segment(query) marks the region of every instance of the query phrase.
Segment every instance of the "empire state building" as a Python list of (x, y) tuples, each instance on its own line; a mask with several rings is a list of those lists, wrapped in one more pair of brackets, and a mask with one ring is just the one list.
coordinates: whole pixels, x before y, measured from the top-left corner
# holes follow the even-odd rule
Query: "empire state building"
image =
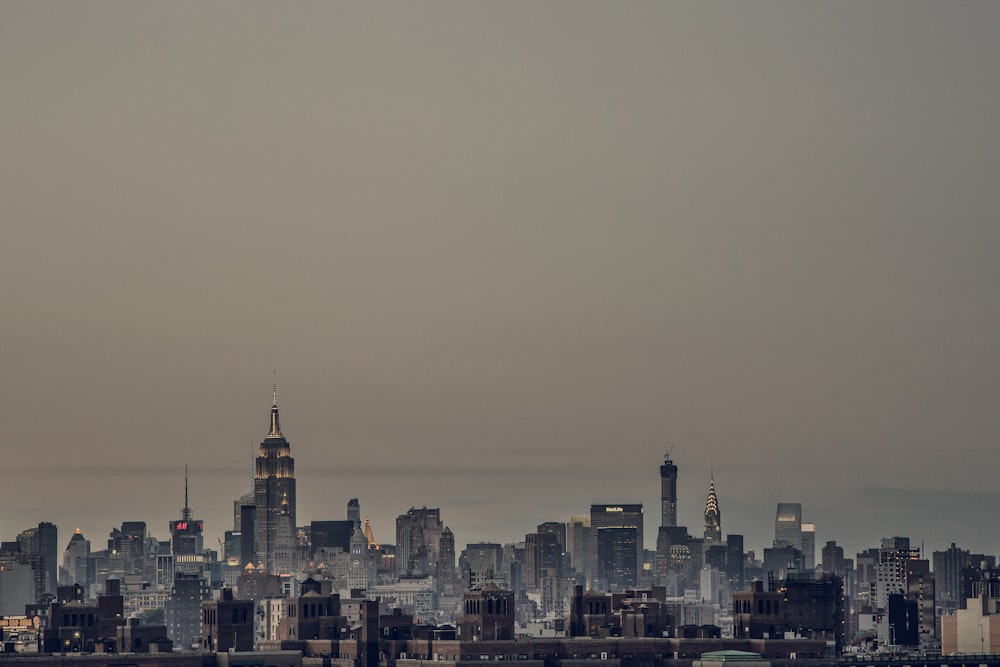
[(270, 418), (270, 429), (266, 438), (261, 442), (255, 464), (254, 484), (255, 512), (255, 559), (258, 564), (263, 564), (268, 572), (277, 574), (278, 564), (276, 555), (280, 547), (280, 526), (282, 520), (291, 524), (293, 532), (296, 525), (296, 486), (294, 474), (294, 460), (291, 455), (289, 443), (281, 433), (275, 386)]

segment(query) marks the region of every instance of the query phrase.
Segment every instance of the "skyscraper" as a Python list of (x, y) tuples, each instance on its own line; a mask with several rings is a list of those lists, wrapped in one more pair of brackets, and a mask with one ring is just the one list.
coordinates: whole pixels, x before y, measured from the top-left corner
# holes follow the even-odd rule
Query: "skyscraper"
[(360, 528), (362, 524), (361, 521), (361, 514), (359, 501), (356, 497), (349, 500), (347, 507), (347, 519), (353, 521), (356, 528)]
[(412, 508), (405, 514), (397, 517), (396, 524), (397, 548), (397, 570), (400, 575), (413, 576), (425, 576), (436, 572), (439, 555), (440, 543), (443, 527), (440, 517), (440, 508)]
[(803, 523), (801, 529), (802, 540), (803, 566), (805, 570), (814, 570), (816, 566), (815, 558), (816, 548), (816, 538), (815, 525), (810, 523)]
[(706, 503), (706, 507), (704, 515), (704, 538), (706, 547), (712, 544), (720, 544), (722, 540), (721, 521), (721, 514), (714, 485), (714, 475), (710, 482), (710, 487)]
[(634, 536), (622, 531), (606, 534), (605, 539), (605, 552), (609, 553), (609, 540), (621, 538), (627, 539), (635, 550), (636, 555), (634, 563), (637, 568), (643, 561), (643, 527), (644, 521), (642, 504), (621, 504), (617, 505), (607, 504), (593, 504), (590, 511), (593, 550), (592, 555), (590, 573), (591, 580), (601, 578), (599, 557), (600, 547), (598, 540), (602, 528), (635, 528)]
[(437, 571), (439, 592), (445, 595), (453, 595), (456, 593), (455, 548), (454, 536), (451, 530), (447, 526), (443, 529), (440, 541), (438, 567)]
[(78, 527), (74, 533), (64, 552), (63, 563), (66, 579), (61, 583), (65, 585), (80, 584), (85, 587), (91, 582), (88, 573), (88, 565), (90, 557), (90, 542), (84, 538)]
[(664, 463), (660, 466), (661, 486), (661, 527), (673, 527), (677, 525), (677, 466), (673, 464), (670, 458), (670, 452), (666, 453)]
[(291, 455), (289, 444), (281, 432), (275, 386), (273, 392), (273, 402), (271, 410), (270, 427), (267, 437), (261, 442), (255, 464), (254, 484), (255, 518), (255, 551), (257, 564), (263, 564), (267, 572), (275, 573), (275, 558), (279, 545), (279, 527), (283, 512), (287, 512), (283, 520), (296, 527), (296, 487), (294, 473), (294, 460)]
[(38, 577), (38, 593), (55, 593), (58, 582), (58, 570), (59, 566), (57, 558), (58, 550), (56, 526), (49, 522), (41, 522), (35, 527), (23, 531), (17, 536), (17, 540), (21, 545), (21, 551), (35, 559), (37, 567)]
[(598, 588), (605, 590), (623, 590), (637, 585), (639, 564), (637, 549), (639, 530), (634, 527), (604, 527), (596, 529), (597, 557), (597, 573)]
[(171, 521), (169, 525), (171, 536), (171, 551), (174, 557), (174, 571), (189, 574), (199, 574), (203, 567), (203, 535), (204, 525), (202, 521), (195, 519), (189, 506), (188, 487), (188, 471), (185, 465), (185, 489), (184, 506), (179, 520)]
[(784, 545), (793, 547), (801, 552), (802, 548), (802, 508), (801, 503), (779, 503), (777, 507), (775, 525), (775, 534), (774, 543), (776, 547)]

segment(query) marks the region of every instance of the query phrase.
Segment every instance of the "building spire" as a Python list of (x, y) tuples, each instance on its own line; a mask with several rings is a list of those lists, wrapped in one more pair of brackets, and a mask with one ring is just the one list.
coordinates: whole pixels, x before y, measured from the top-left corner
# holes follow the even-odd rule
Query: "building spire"
[(363, 533), (368, 543), (370, 549), (378, 550), (381, 546), (376, 542), (369, 517), (366, 514), (364, 521), (364, 526)]
[(186, 521), (191, 519), (192, 514), (189, 505), (189, 495), (188, 472), (188, 465), (185, 461), (185, 486), (184, 507), (182, 511), (182, 519)]
[(279, 421), (279, 416), (277, 402), (277, 396), (276, 373), (273, 388), (273, 402), (271, 410), (271, 422), (268, 437), (282, 437)]
[(717, 514), (719, 513), (717, 494), (714, 485), (714, 474), (710, 480), (710, 487), (706, 503), (706, 514), (712, 513)]
[(707, 499), (704, 517), (705, 521), (704, 525), (705, 529), (704, 535), (706, 543), (721, 543), (721, 513), (714, 484), (714, 470), (710, 479), (710, 486)]

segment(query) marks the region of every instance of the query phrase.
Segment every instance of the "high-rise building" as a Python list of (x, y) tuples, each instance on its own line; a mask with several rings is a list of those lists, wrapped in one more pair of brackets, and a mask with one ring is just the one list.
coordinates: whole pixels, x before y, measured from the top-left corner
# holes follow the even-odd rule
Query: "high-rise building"
[(440, 508), (412, 508), (405, 514), (397, 517), (396, 524), (397, 548), (397, 567), (400, 575), (411, 576), (425, 576), (436, 571), (443, 525), (440, 518)]
[(78, 527), (74, 533), (64, 552), (63, 561), (63, 567), (65, 579), (62, 583), (66, 585), (80, 584), (86, 589), (90, 582), (88, 571), (90, 556), (90, 542), (84, 538)]
[(707, 498), (704, 516), (704, 534), (705, 546), (716, 544), (721, 544), (722, 540), (721, 519), (721, 513), (715, 489), (713, 476), (710, 482), (710, 487)]
[(671, 461), (669, 451), (665, 456), (664, 463), (660, 466), (661, 488), (661, 527), (672, 527), (677, 526), (677, 466)]
[(235, 599), (231, 588), (222, 588), (218, 599), (201, 602), (202, 619), (201, 624), (201, 650), (222, 653), (232, 650), (236, 652), (252, 652), (254, 645), (254, 601), (249, 599)]
[(207, 582), (198, 574), (189, 574), (177, 572), (175, 576), (170, 594), (164, 605), (168, 637), (173, 641), (176, 648), (184, 650), (195, 650), (199, 643), (201, 632), (201, 603), (211, 599), (211, 589)]
[(447, 526), (443, 529), (440, 541), (438, 566), (437, 571), (439, 593), (445, 595), (454, 595), (456, 592), (456, 577), (455, 564), (456, 560), (454, 536), (451, 530)]
[(347, 507), (347, 519), (355, 523), (355, 528), (361, 528), (361, 513), (359, 500), (356, 497), (349, 500)]
[(349, 544), (349, 558), (347, 571), (348, 589), (365, 590), (374, 582), (374, 565), (368, 541), (359, 525), (355, 528)]
[(293, 571), (295, 564), (296, 530), (291, 516), (289, 500), (286, 493), (282, 499), (278, 517), (278, 523), (275, 538), (274, 554), (271, 571), (277, 574), (289, 574)]
[(960, 573), (962, 569), (971, 565), (970, 551), (958, 548), (954, 542), (946, 551), (935, 551), (932, 555), (933, 571), (937, 582), (936, 591), (936, 596), (938, 604), (954, 609), (960, 607)]
[(557, 535), (550, 532), (538, 532), (525, 535), (524, 564), (525, 585), (528, 592), (538, 592), (543, 570), (549, 570), (556, 576), (560, 576), (561, 550)]
[(597, 529), (597, 541), (598, 563), (597, 572), (598, 588), (605, 590), (624, 590), (637, 585), (639, 562), (636, 555), (636, 546), (639, 531), (633, 526), (628, 527), (603, 527)]
[(816, 538), (815, 525), (811, 523), (804, 523), (801, 530), (802, 540), (803, 566), (805, 570), (814, 570), (816, 566)]
[(149, 536), (146, 525), (144, 521), (124, 521), (120, 529), (114, 528), (109, 535), (108, 546), (109, 550), (117, 553), (120, 558), (122, 575), (135, 574), (141, 575), (145, 572), (147, 551), (147, 544)]
[(294, 460), (291, 455), (289, 443), (283, 435), (280, 427), (275, 385), (270, 418), (270, 428), (267, 436), (260, 444), (255, 464), (254, 485), (255, 523), (255, 552), (257, 564), (264, 566), (267, 572), (275, 572), (276, 565), (275, 558), (278, 547), (278, 533), (283, 511), (288, 511), (286, 520), (296, 527), (296, 485), (294, 473)]
[[(903, 644), (898, 635), (899, 625), (893, 617), (898, 615), (894, 612), (890, 614), (890, 599), (898, 595), (900, 601), (907, 599), (908, 587), (908, 574), (913, 562), (920, 559), (920, 549), (910, 549), (910, 539), (904, 537), (882, 538), (876, 569), (876, 579), (872, 603), (878, 613), (877, 628), (878, 636), (881, 642), (892, 644)], [(913, 603), (914, 620), (919, 612), (918, 607)], [(933, 604), (933, 590), (929, 596)]]
[(464, 583), (467, 588), (481, 587), (489, 583), (497, 584), (502, 588), (507, 588), (509, 584), (509, 573), (504, 571), (503, 547), (499, 544), (493, 543), (474, 543), (466, 546), (459, 559)]
[[(635, 565), (637, 569), (643, 562), (643, 526), (644, 520), (642, 504), (593, 504), (591, 508), (591, 525), (593, 550), (589, 577), (591, 581), (601, 578), (600, 567), (600, 545), (598, 540), (602, 528), (635, 528), (635, 535), (629, 539), (636, 549)], [(610, 533), (605, 538), (607, 550), (607, 540), (613, 539)], [(623, 537), (625, 533), (616, 533), (613, 535)]]
[(802, 552), (802, 508), (801, 503), (779, 503), (776, 512), (774, 546), (778, 547), (784, 545), (790, 546)]
[(204, 523), (194, 517), (189, 505), (188, 484), (188, 471), (185, 465), (185, 487), (184, 506), (179, 520), (171, 521), (169, 525), (171, 537), (171, 552), (173, 556), (174, 571), (189, 574), (198, 574), (202, 571), (204, 564), (203, 554), (204, 550), (203, 537)]
[(552, 521), (543, 523), (538, 525), (536, 532), (540, 534), (550, 534), (555, 536), (558, 542), (561, 553), (566, 551), (567, 527), (565, 523)]
[(57, 527), (49, 522), (41, 522), (37, 526), (21, 532), (17, 537), (22, 552), (35, 558), (39, 567), (39, 581), (40, 593), (48, 593), (55, 594), (58, 584), (58, 571), (59, 567), (58, 552), (58, 534)]
[(822, 551), (822, 560), (821, 569), (823, 573), (832, 574), (839, 576), (845, 579), (847, 578), (846, 563), (843, 547), (839, 546), (835, 541), (828, 541)]
[(743, 535), (735, 534), (726, 535), (726, 548), (727, 552), (726, 565), (726, 572), (732, 586), (732, 590), (738, 591), (743, 590), (745, 575), (745, 565), (744, 542)]
[(571, 516), (566, 526), (566, 549), (569, 553), (571, 570), (578, 575), (585, 577), (590, 553), (592, 551), (591, 540), (590, 520), (589, 516)]

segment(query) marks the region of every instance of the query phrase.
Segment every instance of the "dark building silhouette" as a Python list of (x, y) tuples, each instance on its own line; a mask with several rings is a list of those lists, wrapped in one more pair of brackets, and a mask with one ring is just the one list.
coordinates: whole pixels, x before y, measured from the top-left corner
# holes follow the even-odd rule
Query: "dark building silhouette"
[(340, 639), (347, 626), (347, 619), (341, 615), (340, 596), (336, 593), (324, 595), (315, 590), (303, 591), (301, 596), (287, 599), (287, 615), (279, 621), (278, 636), (283, 639), (294, 640), (307, 640), (312, 639), (333, 640)]
[(636, 545), (638, 532), (635, 527), (607, 527), (597, 529), (598, 575), (599, 586), (605, 590), (623, 590), (630, 587), (635, 587), (637, 583), (639, 562), (636, 556)]
[(538, 592), (543, 571), (549, 570), (559, 577), (562, 555), (561, 546), (556, 535), (552, 533), (530, 533), (525, 536), (524, 561), (524, 575), (526, 590), (530, 592)]
[(114, 644), (118, 627), (124, 624), (124, 600), (120, 590), (120, 581), (116, 579), (108, 579), (106, 583), (106, 591), (104, 595), (99, 595), (95, 603), (84, 603), (77, 600), (66, 602), (53, 602), (48, 605), (47, 623), (42, 636), (42, 651), (49, 653), (93, 652), (98, 649), (98, 641), (110, 640)]
[(72, 585), (79, 584), (85, 588), (90, 582), (92, 578), (92, 568), (90, 556), (90, 542), (86, 540), (78, 527), (74, 532), (63, 554), (63, 568), (66, 580), (61, 583)]
[(838, 575), (836, 576), (846, 577), (846, 566), (847, 562), (844, 556), (844, 552), (843, 548), (837, 545), (835, 541), (828, 541), (821, 551), (822, 557), (821, 569), (824, 573)]
[(503, 590), (492, 584), (488, 584), (482, 588), (467, 591), (464, 597), (463, 612), (457, 620), (459, 638), (463, 641), (479, 641), (514, 640), (515, 598), (511, 591)]
[(349, 500), (347, 507), (347, 520), (352, 521), (357, 529), (362, 527), (361, 519), (361, 513), (359, 500), (356, 497)]
[(546, 522), (538, 525), (536, 532), (539, 534), (549, 534), (555, 536), (561, 552), (567, 551), (567, 528), (565, 523), (561, 522)]
[(969, 599), (985, 597), (991, 599), (1000, 598), (1000, 570), (989, 566), (985, 567), (977, 566), (963, 567), (960, 572), (959, 581), (960, 608), (966, 609)]
[(287, 513), (292, 526), (296, 526), (296, 482), (294, 474), (294, 460), (291, 455), (289, 443), (283, 435), (280, 427), (275, 385), (270, 418), (270, 427), (267, 437), (261, 442), (255, 464), (254, 484), (255, 524), (255, 561), (269, 572), (275, 572), (277, 552), (279, 548), (279, 525), (283, 508), (283, 501), (287, 501)]
[(114, 649), (107, 650), (110, 646), (106, 647), (106, 652), (117, 652), (134, 654), (163, 653), (168, 653), (172, 651), (173, 643), (167, 636), (166, 626), (160, 625), (143, 625), (141, 619), (133, 617), (128, 619), (126, 623), (117, 627), (115, 636)]
[(776, 542), (774, 547), (764, 549), (763, 562), (764, 572), (772, 575), (777, 579), (782, 579), (790, 573), (802, 571), (804, 563), (802, 551), (784, 542)]
[(918, 604), (916, 600), (909, 599), (903, 594), (892, 593), (888, 596), (887, 611), (889, 633), (885, 640), (892, 646), (917, 647), (920, 643), (920, 628)]
[[(636, 551), (635, 559), (636, 571), (643, 561), (643, 528), (644, 520), (642, 504), (592, 504), (590, 510), (593, 552), (592, 557), (591, 580), (600, 579), (599, 551), (600, 553), (599, 531), (604, 528), (634, 528), (636, 532), (633, 543)], [(634, 580), (630, 585), (634, 587), (636, 584)]]
[(315, 554), (318, 549), (335, 549), (345, 552), (350, 551), (350, 542), (356, 528), (352, 520), (325, 520), (323, 521), (311, 521), (310, 526), (311, 559)]
[(732, 586), (732, 590), (742, 590), (744, 586), (745, 576), (745, 568), (746, 562), (744, 550), (744, 540), (743, 535), (734, 534), (726, 535), (726, 549), (727, 553), (726, 564), (726, 573)]
[(37, 576), (35, 601), (41, 601), (43, 594), (55, 595), (58, 584), (58, 570), (59, 566), (58, 553), (58, 533), (57, 528), (54, 524), (47, 522), (41, 522), (36, 526), (23, 531), (17, 535), (18, 550), (29, 557)]
[(119, 529), (113, 529), (109, 536), (108, 549), (119, 556), (123, 575), (134, 574), (144, 575), (146, 571), (146, 559), (147, 543), (149, 535), (145, 521), (124, 521)]
[(456, 594), (456, 557), (454, 536), (450, 528), (445, 527), (440, 538), (438, 567), (437, 572), (438, 589), (440, 594), (451, 595)]
[(232, 588), (222, 588), (219, 598), (202, 602), (202, 650), (227, 653), (231, 648), (238, 652), (248, 652), (253, 650), (254, 644), (254, 602), (250, 600), (234, 600)]
[(785, 632), (792, 632), (804, 638), (834, 642), (838, 651), (843, 647), (846, 634), (846, 616), (842, 578), (835, 575), (822, 575), (816, 576), (803, 574), (791, 576), (781, 581), (772, 582), (772, 587), (766, 590), (763, 581), (753, 581), (749, 590), (733, 594), (734, 637), (745, 639), (781, 638)]
[(171, 593), (165, 604), (165, 617), (168, 636), (179, 649), (187, 650), (200, 645), (201, 627), (201, 603), (211, 599), (211, 590), (206, 581), (199, 574), (188, 574), (177, 572), (175, 576)]
[(481, 587), (487, 583), (495, 583), (499, 581), (508, 582), (509, 576), (503, 569), (503, 547), (496, 543), (475, 543), (467, 545), (459, 558), (465, 588), (472, 588)]
[(784, 620), (785, 630), (794, 632), (798, 636), (814, 639), (834, 640), (838, 651), (843, 648), (846, 635), (846, 610), (845, 606), (843, 578), (836, 575), (828, 574), (819, 576), (807, 575), (789, 576), (781, 585), (779, 589), (784, 598)]
[(943, 551), (936, 551), (932, 553), (933, 570), (936, 580), (936, 600), (939, 605), (951, 609), (957, 609), (960, 604), (960, 578), (961, 570), (972, 565), (970, 551), (957, 547), (955, 543), (951, 543), (950, 547)]
[(240, 558), (240, 565), (244, 567), (249, 564), (255, 564), (256, 552), (256, 533), (255, 529), (256, 511), (256, 505), (252, 504), (241, 504), (239, 509), (241, 524), (239, 548)]
[(660, 466), (661, 488), (661, 527), (673, 527), (677, 525), (677, 476), (678, 470), (671, 460), (668, 452), (665, 456), (664, 463)]
[(440, 540), (443, 529), (439, 508), (410, 508), (406, 514), (398, 516), (396, 522), (397, 572), (402, 576), (424, 576), (435, 573), (439, 556)]
[(56, 526), (49, 522), (40, 522), (37, 527), (37, 552), (43, 559), (42, 563), (45, 573), (44, 593), (55, 594), (58, 584), (58, 570), (59, 566), (58, 551), (58, 531)]
[(248, 565), (238, 576), (236, 585), (240, 599), (249, 600), (255, 603), (268, 597), (278, 596), (282, 593), (281, 577), (276, 574), (272, 574), (263, 569), (258, 569)]
[(734, 637), (740, 639), (756, 639), (780, 637), (784, 630), (784, 604), (783, 595), (777, 591), (765, 590), (764, 582), (757, 580), (752, 582), (749, 590), (733, 594), (733, 611)]
[(611, 637), (664, 637), (673, 635), (676, 630), (670, 608), (665, 599), (665, 589), (661, 587), (650, 590), (637, 590), (611, 594), (604, 594), (591, 591), (584, 591), (582, 586), (576, 585), (573, 590), (571, 599), (569, 636), (574, 637), (606, 638)]

